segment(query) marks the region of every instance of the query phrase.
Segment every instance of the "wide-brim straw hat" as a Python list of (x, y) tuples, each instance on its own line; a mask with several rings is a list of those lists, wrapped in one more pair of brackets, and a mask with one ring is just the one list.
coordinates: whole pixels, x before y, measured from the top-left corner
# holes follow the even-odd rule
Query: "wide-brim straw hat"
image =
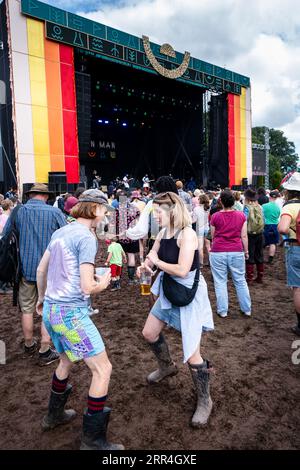
[(49, 191), (48, 187), (46, 184), (40, 183), (35, 183), (25, 194), (35, 193), (40, 194), (47, 194), (50, 196), (54, 196), (54, 193), (51, 191)]

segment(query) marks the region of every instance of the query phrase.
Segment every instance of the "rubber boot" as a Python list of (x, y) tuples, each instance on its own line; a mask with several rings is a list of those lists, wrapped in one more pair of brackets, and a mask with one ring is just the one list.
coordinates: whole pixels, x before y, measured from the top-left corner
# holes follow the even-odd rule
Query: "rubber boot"
[(111, 409), (105, 406), (102, 412), (91, 415), (87, 414), (87, 409), (83, 416), (83, 421), (82, 438), (81, 443), (80, 450), (124, 450), (124, 446), (120, 444), (109, 443), (106, 438), (107, 430)]
[(297, 320), (297, 324), (293, 327), (292, 328), (292, 332), (298, 336), (300, 336), (300, 314), (296, 312)]
[(256, 283), (262, 284), (263, 282), (264, 266), (264, 264), (263, 263), (255, 265), (257, 266), (257, 276), (255, 280)]
[(253, 282), (254, 278), (254, 266), (255, 265), (246, 263), (246, 280), (248, 284), (251, 284)]
[(159, 368), (153, 372), (149, 374), (146, 381), (150, 384), (158, 383), (164, 379), (164, 378), (176, 375), (178, 372), (176, 365), (171, 359), (169, 351), (168, 346), (162, 334), (160, 334), (159, 339), (154, 343), (149, 343), (149, 345), (156, 357), (158, 362)]
[(68, 423), (76, 417), (76, 413), (73, 409), (65, 410), (64, 409), (66, 403), (72, 390), (72, 387), (69, 383), (64, 393), (57, 393), (51, 390), (50, 398), (48, 408), (48, 413), (43, 419), (42, 424), (42, 428), (44, 431), (52, 429), (59, 425)]
[(197, 405), (193, 416), (191, 422), (191, 426), (197, 428), (202, 426), (207, 423), (212, 409), (213, 403), (210, 396), (210, 383), (209, 385), (211, 371), (209, 361), (205, 360), (202, 364), (198, 365), (189, 365), (190, 372), (196, 389), (197, 397)]
[(129, 282), (129, 284), (135, 284), (135, 270), (136, 270), (135, 266), (129, 266), (127, 267)]

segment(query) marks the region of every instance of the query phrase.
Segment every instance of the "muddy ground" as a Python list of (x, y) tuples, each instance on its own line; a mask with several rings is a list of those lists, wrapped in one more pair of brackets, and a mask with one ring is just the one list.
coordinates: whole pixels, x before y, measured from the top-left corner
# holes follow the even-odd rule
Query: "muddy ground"
[[(109, 439), (124, 443), (127, 449), (167, 450), (224, 449), (300, 449), (299, 381), (300, 367), (292, 364), (292, 342), (297, 339), (290, 330), (295, 321), (290, 291), (285, 285), (285, 271), (283, 259), (283, 250), (279, 249), (278, 257), (272, 266), (267, 266), (264, 284), (251, 287), (253, 314), (251, 318), (241, 317), (233, 287), (230, 282), (230, 314), (225, 320), (214, 315), (216, 331), (203, 335), (202, 352), (213, 363), (215, 374), (212, 379), (211, 390), (214, 406), (209, 423), (204, 429), (194, 430), (189, 427), (189, 421), (193, 411), (195, 400), (191, 380), (187, 366), (182, 364), (181, 336), (173, 330), (166, 330), (166, 336), (173, 356), (179, 366), (180, 372), (176, 377), (157, 386), (147, 386), (145, 376), (155, 367), (155, 362), (142, 337), (141, 333), (148, 311), (148, 299), (140, 296), (138, 286), (128, 286), (126, 273), (122, 280), (122, 290), (115, 292), (108, 291), (93, 299), (93, 305), (101, 310), (93, 318), (105, 341), (108, 353), (113, 366), (108, 405), (113, 408), (109, 429)], [(1, 321), (0, 339), (5, 341), (7, 348), (7, 364), (0, 366), (0, 449), (75, 449), (79, 447), (83, 408), (86, 404), (90, 374), (84, 363), (75, 364), (70, 381), (74, 388), (69, 403), (78, 413), (76, 419), (70, 424), (46, 433), (41, 432), (41, 419), (47, 408), (50, 384), (55, 364), (44, 367), (37, 366), (37, 358), (25, 359), (21, 348), (22, 338), (20, 317), (17, 309), (12, 307), (10, 296), (1, 295), (0, 300)], [(215, 299), (210, 271), (207, 266), (204, 270), (204, 276), (208, 284), (210, 298), (215, 312)], [(39, 319), (36, 320), (36, 333), (38, 337)]]

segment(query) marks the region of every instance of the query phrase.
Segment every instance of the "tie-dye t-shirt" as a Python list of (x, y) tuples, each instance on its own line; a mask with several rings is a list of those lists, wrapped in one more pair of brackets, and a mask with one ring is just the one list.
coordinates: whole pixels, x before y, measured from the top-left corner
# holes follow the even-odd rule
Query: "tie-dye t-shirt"
[(82, 294), (80, 283), (80, 265), (84, 263), (94, 264), (97, 251), (97, 240), (87, 227), (77, 222), (74, 222), (56, 231), (52, 236), (48, 249), (50, 252), (50, 259), (49, 263), (45, 299), (52, 303), (67, 305), (73, 305), (83, 307), (88, 305), (89, 295)]

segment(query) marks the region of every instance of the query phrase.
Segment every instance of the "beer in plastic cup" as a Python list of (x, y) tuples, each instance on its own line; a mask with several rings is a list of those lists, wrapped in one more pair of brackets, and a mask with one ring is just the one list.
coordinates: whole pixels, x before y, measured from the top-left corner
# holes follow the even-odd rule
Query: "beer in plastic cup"
[(141, 273), (140, 282), (140, 288), (141, 294), (142, 296), (146, 296), (150, 295), (151, 281), (151, 273), (145, 271)]

